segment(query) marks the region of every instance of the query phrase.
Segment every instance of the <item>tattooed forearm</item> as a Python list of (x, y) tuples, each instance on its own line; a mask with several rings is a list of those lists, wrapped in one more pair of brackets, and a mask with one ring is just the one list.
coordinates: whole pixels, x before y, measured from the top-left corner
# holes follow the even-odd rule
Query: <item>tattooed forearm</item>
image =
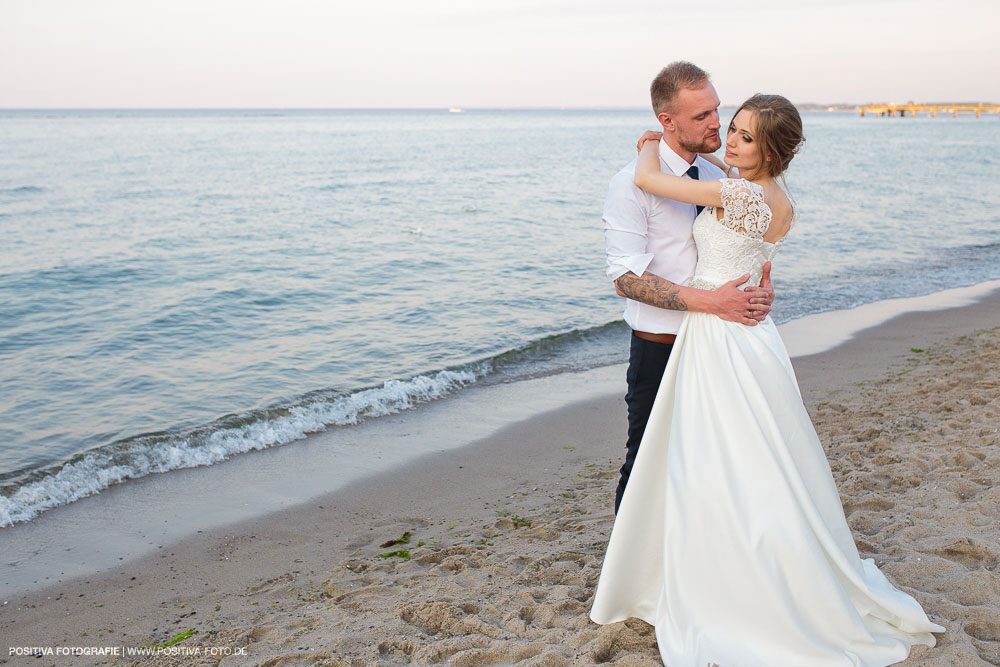
[(628, 298), (657, 307), (666, 309), (684, 311), (688, 309), (688, 305), (680, 295), (680, 288), (670, 281), (645, 271), (641, 277), (629, 272), (616, 279), (615, 283), (619, 290)]

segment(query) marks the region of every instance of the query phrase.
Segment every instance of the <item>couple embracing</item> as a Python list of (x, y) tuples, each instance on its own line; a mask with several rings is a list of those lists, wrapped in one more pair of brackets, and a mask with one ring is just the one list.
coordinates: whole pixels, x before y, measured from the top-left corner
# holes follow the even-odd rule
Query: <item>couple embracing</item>
[(792, 103), (778, 95), (754, 95), (739, 108), (728, 126), (724, 164), (710, 155), (720, 147), (719, 100), (706, 72), (689, 63), (676, 62), (663, 69), (651, 85), (652, 105), (664, 132), (643, 135), (637, 160), (613, 177), (604, 214), (609, 276), (626, 300), (625, 320), (633, 330), (627, 379), (628, 431), (627, 452), (615, 500), (616, 517), (590, 616), (602, 625), (636, 617), (654, 625), (661, 658), (670, 667), (759, 667), (884, 666), (904, 660), (913, 644), (933, 645), (942, 627), (930, 622), (917, 601), (891, 584), (871, 560), (859, 558), (825, 454), (804, 406), (786, 349), (768, 313), (771, 305), (770, 263), (795, 219), (792, 204), (778, 182), (803, 140), (801, 118)]

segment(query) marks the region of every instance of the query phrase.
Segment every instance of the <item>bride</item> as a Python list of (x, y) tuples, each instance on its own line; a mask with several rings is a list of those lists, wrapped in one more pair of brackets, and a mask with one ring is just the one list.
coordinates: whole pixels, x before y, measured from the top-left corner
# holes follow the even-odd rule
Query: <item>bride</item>
[[(912, 644), (935, 645), (932, 633), (946, 630), (930, 622), (917, 601), (891, 585), (871, 559), (860, 560), (823, 450), (803, 404), (788, 354), (770, 317), (752, 328), (700, 312), (687, 312), (665, 371), (612, 532), (590, 616), (603, 625), (635, 616), (654, 625), (661, 658), (670, 667), (885, 666), (905, 659)], [(746, 272), (757, 285), (763, 264), (772, 259), (793, 222), (793, 207), (777, 182), (802, 142), (802, 122), (793, 104), (779, 95), (754, 95), (740, 107), (729, 126), (725, 156), (728, 176), (738, 169), (739, 178), (699, 181), (660, 173), (656, 141), (642, 143), (634, 183), (651, 194), (705, 206), (693, 224), (699, 260), (690, 286), (712, 290)]]

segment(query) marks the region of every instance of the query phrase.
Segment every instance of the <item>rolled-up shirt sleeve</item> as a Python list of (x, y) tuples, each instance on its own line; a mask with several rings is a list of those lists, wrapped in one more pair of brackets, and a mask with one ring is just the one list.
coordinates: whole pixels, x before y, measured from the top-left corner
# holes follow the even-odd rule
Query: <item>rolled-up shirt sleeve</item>
[(643, 274), (653, 258), (653, 254), (647, 252), (647, 205), (640, 189), (634, 186), (631, 171), (623, 170), (612, 179), (605, 205), (603, 217), (606, 245), (607, 276), (613, 281), (626, 273), (631, 272), (638, 276)]

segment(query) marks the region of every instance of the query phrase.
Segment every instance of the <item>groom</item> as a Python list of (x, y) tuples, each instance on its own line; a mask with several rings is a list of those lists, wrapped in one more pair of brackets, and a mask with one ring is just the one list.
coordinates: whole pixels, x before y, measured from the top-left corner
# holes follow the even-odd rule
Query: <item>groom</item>
[[(684, 286), (693, 275), (698, 255), (691, 231), (697, 207), (649, 194), (634, 186), (635, 159), (612, 178), (603, 214), (606, 241), (607, 275), (614, 281), (618, 294), (627, 298), (624, 319), (632, 329), (630, 357), (627, 375), (628, 438), (626, 456), (616, 494), (615, 509), (617, 513), (680, 323), (686, 310), (709, 312), (727, 320), (753, 326), (766, 317), (774, 297), (769, 275), (770, 263), (765, 265), (760, 287), (738, 288), (748, 276), (727, 283), (714, 292)], [(650, 86), (652, 105), (663, 131), (659, 146), (661, 171), (703, 180), (725, 178), (724, 172), (697, 154), (715, 152), (721, 145), (717, 95), (707, 73), (689, 62), (673, 62), (660, 72)]]

